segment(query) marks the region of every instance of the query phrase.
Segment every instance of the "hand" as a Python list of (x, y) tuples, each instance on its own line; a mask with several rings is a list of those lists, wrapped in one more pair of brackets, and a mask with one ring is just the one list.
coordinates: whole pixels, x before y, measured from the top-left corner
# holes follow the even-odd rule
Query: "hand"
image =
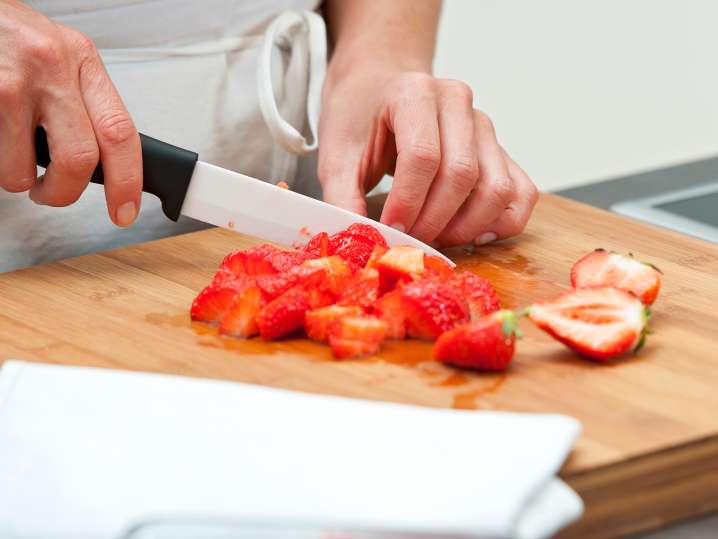
[[(104, 170), (106, 199), (110, 217), (118, 226), (128, 226), (134, 221), (139, 210), (142, 181), (142, 160), (139, 136), (121, 99), (114, 87), (92, 42), (80, 33), (62, 26), (15, 0), (0, 0), (0, 187), (10, 192), (28, 192), (35, 203), (53, 206), (65, 206), (73, 203), (80, 197), (100, 159)], [(45, 127), (52, 161), (43, 178), (37, 179), (34, 146), (34, 132), (37, 125)]]
[(387, 173), (394, 175), (393, 187), (386, 201), (381, 218), (381, 222), (408, 232), (420, 240), (442, 246), (472, 243), (481, 244), (519, 234), (524, 229), (539, 194), (530, 179), (498, 143), (491, 120), (481, 110), (473, 109), (471, 88), (459, 81), (437, 79), (423, 72), (402, 71), (385, 66), (364, 67), (355, 63), (347, 69), (330, 67), (324, 88), (319, 135), (320, 142), (318, 173), (326, 202), (366, 215), (365, 194)]

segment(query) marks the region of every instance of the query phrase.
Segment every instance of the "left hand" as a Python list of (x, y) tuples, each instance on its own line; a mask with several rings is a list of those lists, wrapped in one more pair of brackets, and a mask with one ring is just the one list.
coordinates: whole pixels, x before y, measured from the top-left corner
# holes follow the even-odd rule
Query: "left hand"
[(463, 82), (435, 78), (426, 73), (397, 70), (384, 66), (365, 67), (355, 65), (339, 74), (330, 69), (324, 86), (319, 134), (320, 145), (318, 173), (326, 202), (366, 215), (365, 193), (375, 186), (385, 174), (394, 174), (394, 182), (381, 216), (381, 222), (408, 232), (422, 241), (441, 246), (449, 246), (470, 243), (482, 244), (519, 234), (524, 228), (538, 197), (538, 192), (531, 180), (498, 143), (492, 122), (482, 111), (473, 108), (472, 90)]

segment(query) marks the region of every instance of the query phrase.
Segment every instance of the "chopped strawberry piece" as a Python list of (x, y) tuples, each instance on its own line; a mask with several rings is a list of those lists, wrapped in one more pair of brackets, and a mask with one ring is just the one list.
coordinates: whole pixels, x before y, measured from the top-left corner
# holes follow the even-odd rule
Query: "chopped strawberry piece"
[(218, 323), (229, 309), (238, 293), (253, 284), (250, 279), (230, 279), (225, 276), (218, 282), (213, 282), (201, 291), (195, 299), (191, 308), (191, 320), (209, 323)]
[(421, 275), (424, 271), (424, 253), (420, 250), (416, 248), (407, 246), (397, 246), (389, 249), (379, 260), (377, 264), (379, 271), (388, 275), (400, 278), (405, 277), (411, 278), (414, 275)]
[(615, 287), (578, 289), (562, 294), (553, 300), (536, 303), (529, 308), (529, 318), (539, 327), (564, 344), (586, 357), (598, 360), (606, 360), (630, 351), (638, 351), (643, 345), (647, 334), (646, 327), (650, 312), (636, 296)]
[(351, 280), (341, 292), (338, 299), (338, 304), (345, 306), (353, 305), (361, 307), (366, 310), (370, 308), (377, 300), (379, 295), (379, 274), (377, 270), (373, 269), (365, 269), (357, 272)]
[(428, 277), (432, 276), (451, 277), (456, 274), (455, 270), (443, 259), (437, 256), (429, 255), (424, 255), (424, 276)]
[(401, 297), (401, 289), (396, 289), (384, 295), (378, 299), (374, 306), (374, 314), (386, 323), (387, 327), (386, 334), (386, 339), (395, 340), (403, 340), (406, 335), (406, 318), (404, 306)]
[(284, 189), (289, 189), (289, 185), (284, 181), (280, 181), (276, 184), (278, 188)]
[(379, 245), (383, 247), (387, 246), (386, 241), (377, 229), (369, 225), (359, 223), (355, 223), (345, 230), (331, 236), (329, 240), (329, 251), (333, 254), (338, 255), (358, 267), (365, 267), (371, 255), (375, 245)]
[(258, 286), (250, 286), (239, 292), (235, 298), (229, 309), (222, 318), (220, 325), (220, 333), (237, 337), (245, 338), (250, 337), (258, 333), (256, 318), (259, 312), (265, 303), (261, 290)]
[(649, 305), (654, 303), (661, 287), (661, 278), (660, 271), (650, 264), (639, 261), (631, 257), (598, 249), (582, 257), (571, 269), (571, 283), (574, 288), (583, 288), (613, 286), (636, 295), (644, 304)]
[(310, 307), (308, 296), (303, 286), (299, 285), (289, 290), (263, 307), (258, 314), (256, 321), (261, 337), (267, 340), (277, 339), (302, 328), (304, 323), (305, 313)]
[(470, 272), (463, 272), (456, 275), (447, 281), (451, 286), (456, 287), (467, 301), (471, 319), (476, 320), (484, 316), (500, 309), (500, 301), (497, 292), (488, 280)]
[(335, 357), (340, 359), (373, 354), (379, 351), (381, 344), (384, 339), (386, 331), (386, 325), (383, 321), (371, 316), (346, 316), (338, 319), (332, 326), (329, 337), (329, 342)]
[(377, 269), (379, 260), (388, 250), (388, 248), (380, 244), (376, 244), (373, 249), (367, 262), (365, 266), (366, 269)]
[(336, 297), (333, 293), (326, 289), (323, 282), (319, 287), (306, 289), (306, 291), (309, 303), (311, 309), (316, 309), (332, 305), (336, 302)]
[(348, 263), (338, 255), (305, 261), (304, 266), (314, 268), (322, 268), (325, 272), (325, 277), (321, 287), (338, 297), (346, 286), (352, 279), (352, 271)]
[(379, 245), (383, 247), (388, 247), (387, 242), (378, 229), (370, 225), (361, 223), (355, 223), (346, 228), (346, 233), (357, 238), (361, 238), (365, 241), (374, 245)]
[(335, 254), (329, 250), (329, 235), (325, 232), (321, 232), (311, 238), (304, 248), (304, 252), (309, 253), (317, 257), (327, 257)]
[(327, 342), (332, 328), (335, 321), (342, 317), (349, 316), (359, 316), (363, 314), (362, 309), (356, 306), (345, 306), (332, 305), (308, 311), (305, 316), (305, 331), (310, 339), (320, 342)]
[(436, 360), (465, 368), (496, 371), (505, 370), (513, 358), (518, 321), (517, 316), (511, 311), (504, 310), (496, 312), (469, 323), (460, 325), (453, 329), (442, 334), (438, 339), (434, 347), (433, 355)]
[(276, 273), (288, 270), (292, 267), (303, 263), (311, 256), (307, 253), (296, 251), (285, 251), (269, 244), (264, 244), (245, 250), (232, 252), (225, 257), (220, 267), (228, 270), (236, 274), (241, 274), (253, 276), (258, 275)]
[(291, 288), (300, 284), (304, 284), (307, 289), (318, 286), (324, 279), (325, 275), (324, 269), (315, 267), (300, 266), (296, 266), (287, 271), (282, 273), (261, 275), (256, 277), (256, 282), (258, 286), (262, 291), (267, 299), (273, 299), (279, 296)]
[(406, 284), (402, 290), (401, 295), (407, 319), (407, 333), (412, 337), (420, 339), (434, 340), (442, 333), (451, 329), (458, 324), (468, 321), (469, 315), (467, 304), (461, 293), (454, 287), (438, 279), (423, 279)]

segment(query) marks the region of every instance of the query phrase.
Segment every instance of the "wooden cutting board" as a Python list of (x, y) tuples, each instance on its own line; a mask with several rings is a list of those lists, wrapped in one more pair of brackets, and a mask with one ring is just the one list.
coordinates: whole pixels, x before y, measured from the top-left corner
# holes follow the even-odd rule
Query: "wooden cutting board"
[(0, 361), (10, 358), (180, 374), (234, 380), (304, 391), (431, 406), (483, 410), (563, 413), (579, 418), (585, 429), (561, 475), (580, 493), (588, 507), (584, 518), (561, 537), (610, 537), (659, 526), (674, 520), (718, 510), (718, 279), (718, 246), (638, 223), (552, 195), (543, 195), (530, 226), (520, 238), (470, 252), (452, 251), (460, 268), (471, 270), (492, 280), (507, 307), (521, 307), (567, 288), (569, 265), (586, 251), (599, 247), (625, 252), (653, 262), (664, 271), (664, 287), (651, 322), (654, 333), (640, 355), (604, 365), (582, 360), (527, 324), (513, 366), (507, 374), (476, 374), (447, 368), (430, 360), (431, 345), (418, 343), (389, 343), (378, 358), (333, 362), (328, 348), (300, 339), (272, 343), (229, 340), (189, 321), (188, 310), (194, 296), (211, 278), (222, 257), (231, 250), (246, 247), (256, 241), (231, 232), (214, 229), (0, 275)]

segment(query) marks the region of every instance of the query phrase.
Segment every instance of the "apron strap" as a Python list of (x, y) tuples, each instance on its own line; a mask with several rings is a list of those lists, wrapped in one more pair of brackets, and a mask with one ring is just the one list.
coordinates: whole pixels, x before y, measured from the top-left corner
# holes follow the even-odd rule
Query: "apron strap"
[[(293, 12), (289, 11), (281, 14), (267, 28), (257, 68), (257, 77), (259, 104), (264, 119), (275, 141), (293, 155), (307, 155), (318, 148), (318, 127), (321, 93), (326, 71), (327, 51), (326, 31), (323, 19), (312, 11)], [(275, 45), (290, 49), (289, 63), (284, 81), (285, 89), (293, 93), (306, 93), (306, 99), (292, 99), (287, 101), (300, 104), (303, 109), (306, 102), (306, 112), (311, 138), (310, 142), (280, 113), (275, 96), (275, 90), (272, 79), (272, 53)], [(297, 117), (290, 112), (302, 112), (302, 118), (305, 111), (290, 111), (289, 117)]]

